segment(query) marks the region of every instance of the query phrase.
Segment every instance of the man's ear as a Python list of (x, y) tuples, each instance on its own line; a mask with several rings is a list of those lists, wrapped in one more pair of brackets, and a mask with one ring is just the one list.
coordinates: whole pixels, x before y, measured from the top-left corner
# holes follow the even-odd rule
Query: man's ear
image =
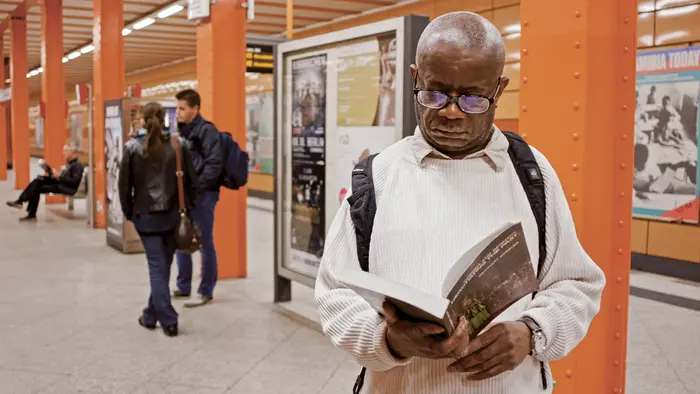
[(494, 103), (497, 104), (502, 94), (505, 90), (510, 81), (509, 77), (505, 76), (502, 76), (499, 83), (498, 90), (494, 98)]
[(415, 64), (411, 64), (410, 67), (411, 74), (413, 79), (415, 79), (417, 74), (417, 66)]

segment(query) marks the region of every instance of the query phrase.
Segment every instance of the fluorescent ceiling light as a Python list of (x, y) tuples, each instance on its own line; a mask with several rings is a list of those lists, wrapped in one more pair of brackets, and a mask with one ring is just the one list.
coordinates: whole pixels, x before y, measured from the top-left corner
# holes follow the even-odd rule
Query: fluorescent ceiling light
[(63, 57), (62, 60), (63, 63), (67, 63), (70, 59), (66, 58), (68, 57)]
[(80, 51), (81, 53), (86, 54), (91, 52), (96, 48), (91, 44), (90, 44), (80, 49)]
[(655, 45), (661, 45), (668, 41), (675, 40), (676, 40), (687, 37), (690, 33), (686, 30), (682, 30), (678, 31), (674, 31), (667, 33), (662, 34), (657, 36), (655, 41)]
[(155, 21), (153, 18), (145, 18), (138, 22), (133, 25), (133, 27), (135, 30), (139, 30), (148, 26), (156, 22)]
[(68, 59), (72, 60), (77, 58), (81, 56), (81, 53), (77, 51), (75, 52), (73, 52), (68, 55)]
[(126, 36), (132, 33), (132, 30), (128, 28), (124, 28), (122, 31), (122, 36)]
[(515, 33), (509, 34), (503, 37), (507, 40), (511, 40), (519, 38), (521, 35), (520, 31)]
[(6, 79), (5, 82), (7, 83), (11, 83), (11, 79)]
[(690, 5), (676, 8), (664, 9), (657, 12), (657, 16), (662, 18), (667, 17), (681, 16), (682, 15), (690, 14), (696, 11), (700, 8), (700, 5)]
[(158, 18), (166, 18), (183, 10), (185, 8), (181, 5), (177, 4), (175, 4), (161, 11), (157, 14)]
[(37, 71), (36, 69), (37, 73), (43, 73), (44, 71), (44, 69), (40, 67), (39, 69), (38, 67)]
[(672, 7), (674, 6), (689, 2), (686, 0), (657, 0), (655, 9), (658, 10), (668, 7)]
[(638, 42), (642, 44), (644, 46), (651, 46), (654, 44), (654, 40), (652, 35), (648, 34), (649, 35), (643, 35), (638, 38)]
[(512, 33), (519, 32), (521, 31), (521, 27), (520, 24), (512, 24), (504, 27), (503, 30), (506, 33)]

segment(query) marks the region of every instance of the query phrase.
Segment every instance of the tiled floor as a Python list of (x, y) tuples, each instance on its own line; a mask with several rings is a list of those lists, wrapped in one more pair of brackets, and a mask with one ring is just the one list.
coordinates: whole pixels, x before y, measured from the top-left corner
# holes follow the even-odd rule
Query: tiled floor
[[(0, 207), (0, 287), (5, 295), (0, 304), (0, 394), (47, 393), (154, 393), (319, 394), (348, 393), (359, 367), (331, 346), (312, 323), (272, 304), (272, 214), (258, 208), (249, 208), (249, 279), (221, 281), (217, 287), (215, 304), (190, 311), (177, 302), (182, 336), (168, 339), (158, 331), (150, 332), (138, 327), (136, 319), (149, 291), (143, 255), (124, 256), (106, 246), (104, 231), (87, 229), (82, 215), (84, 205), (76, 204), (76, 217), (66, 217), (65, 206), (43, 207), (38, 224), (20, 224), (16, 222), (19, 212)], [(700, 334), (700, 312), (633, 297), (631, 303), (628, 368), (628, 394), (700, 394)], [(633, 284), (654, 290), (671, 291), (680, 296), (700, 299), (700, 287), (646, 274), (634, 274)], [(293, 309), (315, 319), (311, 289), (295, 285)], [(0, 202), (13, 197), (12, 182), (0, 182)]]

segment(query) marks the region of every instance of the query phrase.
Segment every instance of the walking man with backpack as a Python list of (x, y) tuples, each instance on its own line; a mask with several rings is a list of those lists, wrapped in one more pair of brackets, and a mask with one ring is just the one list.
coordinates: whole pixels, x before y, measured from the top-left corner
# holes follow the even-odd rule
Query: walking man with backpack
[[(316, 281), (315, 294), (324, 333), (364, 367), (355, 383), (354, 394), (448, 394), (460, 392), (475, 394), (520, 394), (551, 393), (553, 384), (548, 362), (565, 357), (585, 336), (594, 316), (598, 313), (605, 280), (602, 270), (593, 262), (579, 243), (571, 214), (560, 181), (546, 158), (515, 134), (500, 131), (493, 123), (498, 102), (509, 80), (504, 76), (505, 46), (499, 30), (486, 19), (474, 13), (459, 12), (440, 16), (430, 23), (419, 40), (415, 63), (411, 68), (418, 126), (414, 135), (359, 163), (353, 173), (352, 194), (343, 202), (327, 234), (324, 253)], [(383, 313), (378, 313), (361, 296), (341, 284), (338, 276), (343, 270), (361, 269), (427, 293), (440, 294), (443, 280), (459, 256), (505, 222), (522, 222), (533, 266), (540, 285), (537, 293), (522, 298), (500, 314), (487, 329), (471, 341), (464, 320), (448, 338), (440, 336), (446, 329), (433, 323), (404, 320), (393, 305), (385, 303)]]
[[(225, 169), (225, 154), (220, 134), (215, 125), (203, 118), (200, 113), (201, 97), (195, 90), (189, 89), (176, 94), (178, 131), (188, 144), (193, 157), (194, 166), (199, 177), (199, 192), (192, 216), (195, 225), (200, 232), (202, 268), (202, 276), (200, 285), (197, 292), (199, 297), (197, 302), (184, 304), (187, 308), (204, 305), (212, 301), (214, 288), (217, 280), (218, 270), (218, 264), (213, 235), (215, 209), (219, 200), (221, 179)], [(178, 268), (177, 288), (174, 292), (174, 297), (179, 298), (190, 297), (191, 292), (193, 264), (191, 255), (182, 253), (178, 251), (176, 257)]]

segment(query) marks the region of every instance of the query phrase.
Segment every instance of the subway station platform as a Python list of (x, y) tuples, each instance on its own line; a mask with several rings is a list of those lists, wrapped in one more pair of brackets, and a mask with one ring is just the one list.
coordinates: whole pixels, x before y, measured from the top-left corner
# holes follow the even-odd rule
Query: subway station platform
[[(174, 302), (180, 316), (181, 336), (167, 339), (160, 331), (146, 331), (135, 322), (148, 296), (147, 268), (143, 255), (123, 255), (105, 245), (105, 230), (91, 230), (85, 225), (84, 206), (77, 202), (74, 215), (69, 213), (64, 205), (41, 206), (38, 223), (18, 223), (21, 212), (0, 206), (0, 286), (5, 296), (0, 300), (0, 394), (46, 393), (163, 393), (318, 394), (349, 393), (360, 367), (329, 343), (319, 330), (311, 289), (295, 285), (292, 305), (282, 306), (272, 304), (273, 216), (268, 203), (250, 200), (248, 212), (249, 279), (220, 281), (216, 289), (214, 303), (198, 309), (184, 309), (182, 300)], [(700, 285), (642, 273), (632, 273), (633, 294), (630, 305), (627, 394), (700, 394), (700, 334)], [(16, 197), (12, 181), (0, 182), (0, 201)]]

